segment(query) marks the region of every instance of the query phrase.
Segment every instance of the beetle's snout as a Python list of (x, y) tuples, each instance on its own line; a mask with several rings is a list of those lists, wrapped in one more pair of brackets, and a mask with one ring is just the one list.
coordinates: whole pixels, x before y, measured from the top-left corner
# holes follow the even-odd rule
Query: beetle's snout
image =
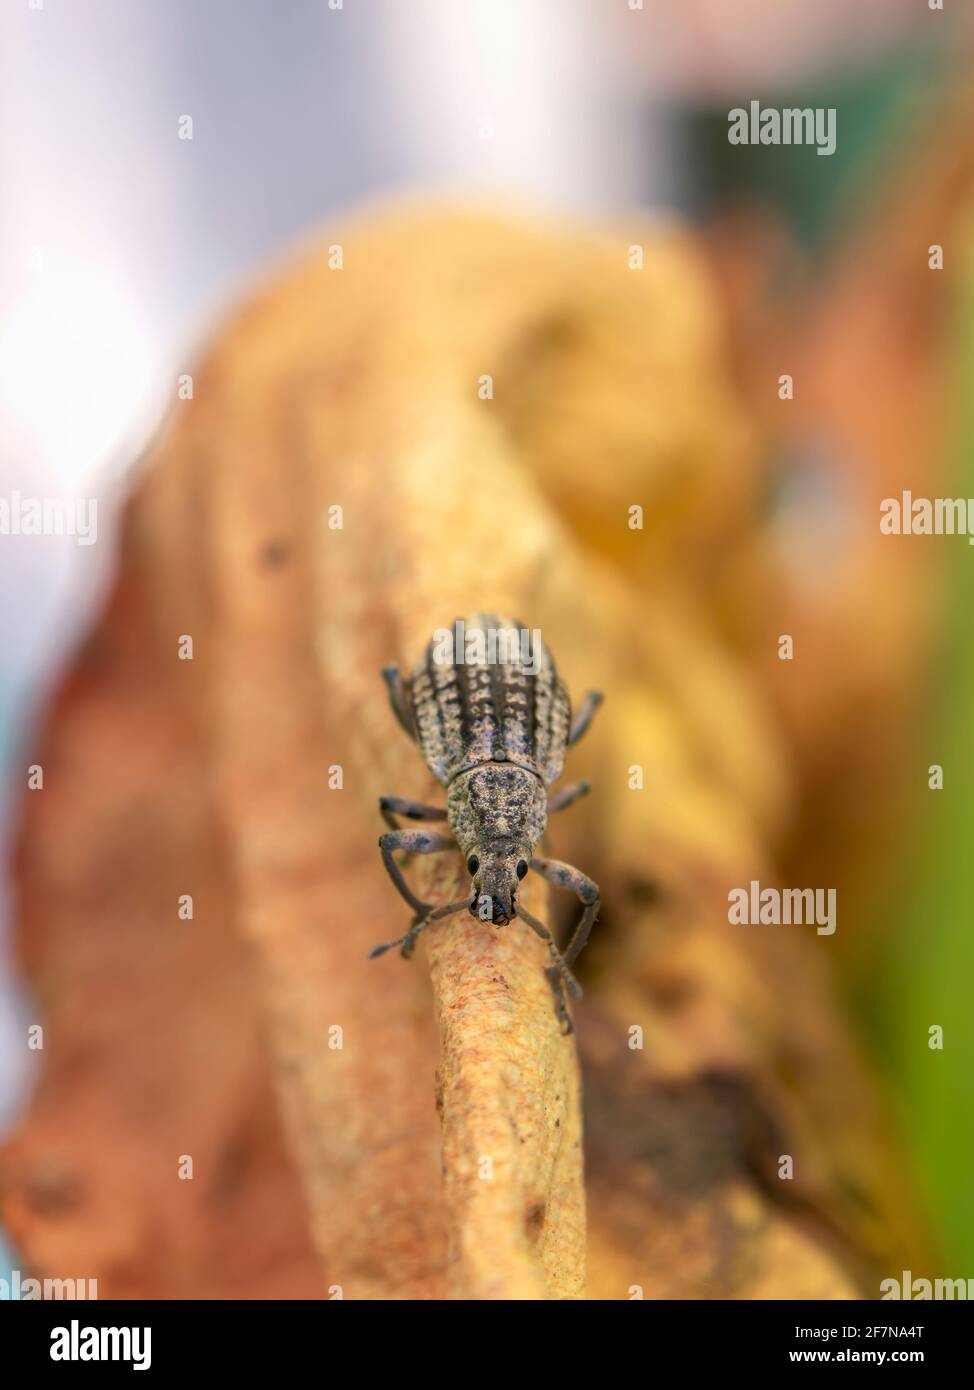
[(500, 926), (508, 924), (515, 915), (515, 905), (514, 896), (511, 892), (491, 894), (483, 890), (479, 891), (475, 890), (470, 905), (470, 913), (481, 921)]
[[(498, 926), (508, 924), (514, 916), (514, 898), (512, 892), (505, 895), (496, 895), (491, 897), (489, 903), (490, 919), (483, 913), (484, 920), (490, 920), (493, 924)], [(484, 908), (488, 907), (488, 903), (481, 903)]]
[(473, 876), (473, 894), (469, 909), (472, 915), (483, 921), (499, 926), (508, 924), (515, 915), (517, 881), (505, 864), (485, 868)]

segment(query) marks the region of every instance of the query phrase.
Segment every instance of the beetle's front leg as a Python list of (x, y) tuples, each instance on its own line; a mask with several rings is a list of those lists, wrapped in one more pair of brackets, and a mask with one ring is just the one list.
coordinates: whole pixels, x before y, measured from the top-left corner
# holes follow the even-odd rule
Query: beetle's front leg
[(571, 965), (584, 947), (598, 914), (600, 902), (600, 892), (597, 884), (576, 868), (557, 860), (537, 857), (531, 860), (531, 867), (554, 885), (575, 892), (583, 905), (583, 913), (564, 952), (565, 963)]
[(545, 971), (553, 994), (556, 1014), (562, 1032), (567, 1035), (574, 1031), (566, 1006), (565, 995), (566, 988), (575, 1000), (581, 998), (582, 990), (557, 946), (549, 930), (523, 906), (517, 905), (515, 909), (517, 916), (522, 920), (548, 945), (554, 965)]
[(416, 939), (420, 933), (427, 925), (468, 907), (468, 899), (464, 898), (429, 911), (424, 915), (414, 917), (406, 933), (401, 937), (373, 948), (368, 955), (370, 959), (378, 957), (397, 945), (401, 947), (401, 954), (404, 959), (409, 959), (414, 951)]
[(409, 887), (393, 857), (394, 852), (401, 849), (413, 853), (427, 854), (457, 847), (453, 837), (435, 832), (416, 829), (398, 829), (381, 834), (378, 841), (384, 865), (400, 894), (413, 910), (422, 917), (432, 911), (433, 905), (424, 903), (415, 896)]

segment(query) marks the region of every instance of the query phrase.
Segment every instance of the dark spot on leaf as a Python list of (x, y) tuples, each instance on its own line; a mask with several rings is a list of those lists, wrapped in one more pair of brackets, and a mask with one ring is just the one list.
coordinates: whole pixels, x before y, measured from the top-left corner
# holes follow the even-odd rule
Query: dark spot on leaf
[(278, 539), (266, 543), (261, 552), (261, 563), (268, 568), (275, 568), (281, 566), (289, 557), (289, 547), (285, 541)]
[(33, 1210), (39, 1213), (54, 1213), (70, 1209), (77, 1205), (81, 1196), (80, 1185), (73, 1174), (57, 1162), (44, 1162), (31, 1173), (27, 1181), (26, 1192), (27, 1202)]
[(539, 1235), (544, 1226), (546, 1217), (546, 1207), (543, 1201), (529, 1204), (525, 1214), (525, 1228), (528, 1235)]

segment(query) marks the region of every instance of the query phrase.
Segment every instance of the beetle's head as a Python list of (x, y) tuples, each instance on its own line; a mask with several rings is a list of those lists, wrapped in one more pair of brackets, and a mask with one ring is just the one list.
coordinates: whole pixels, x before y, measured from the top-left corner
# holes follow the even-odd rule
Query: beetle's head
[(467, 857), (467, 868), (472, 880), (472, 895), (469, 910), (472, 915), (482, 921), (500, 925), (508, 924), (515, 915), (517, 891), (520, 881), (528, 873), (530, 850), (523, 846), (499, 849), (474, 849)]

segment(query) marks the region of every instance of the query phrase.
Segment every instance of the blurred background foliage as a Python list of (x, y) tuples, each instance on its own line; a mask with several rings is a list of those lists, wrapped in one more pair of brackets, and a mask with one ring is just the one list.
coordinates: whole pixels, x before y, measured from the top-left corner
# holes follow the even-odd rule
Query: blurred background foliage
[[(901, 853), (889, 855), (858, 888), (858, 922), (870, 946), (845, 957), (848, 1003), (883, 1070), (939, 1241), (945, 1268), (965, 1274), (974, 1267), (974, 1004), (974, 867), (970, 850), (974, 808), (974, 628), (974, 573), (964, 540), (913, 542), (944, 547), (925, 595), (934, 644), (923, 674), (912, 784), (897, 808)], [(785, 147), (736, 150), (726, 143), (726, 108), (689, 112), (690, 146), (705, 171), (694, 216), (718, 218), (730, 206), (773, 210), (815, 264), (822, 266), (839, 257), (851, 226), (865, 228), (877, 247), (899, 233), (881, 215), (885, 208), (910, 205), (914, 169), (952, 147), (960, 160), (970, 149), (969, 130), (954, 117), (956, 59), (938, 41), (920, 41), (788, 94), (789, 105), (838, 108), (843, 132), (835, 158), (798, 161)], [(930, 242), (948, 242), (950, 310), (945, 330), (950, 365), (943, 379), (942, 410), (950, 448), (944, 455), (916, 459), (915, 494), (974, 497), (974, 412), (970, 388), (974, 369), (974, 244), (968, 171), (955, 188), (940, 183), (926, 223)], [(932, 793), (927, 781), (927, 753), (945, 768), (944, 789)], [(927, 1047), (928, 1030), (938, 1024), (945, 1030), (943, 1052)], [(919, 263), (926, 257), (926, 238), (912, 247)]]
[[(861, 980), (855, 999), (877, 1045), (947, 1258), (947, 1265), (960, 1271), (974, 1267), (974, 1087), (971, 1068), (974, 1061), (974, 859), (971, 848), (974, 813), (974, 669), (974, 575), (969, 548), (960, 539), (949, 548), (937, 660), (932, 669), (928, 703), (923, 715), (923, 745), (944, 769), (944, 786), (937, 794), (925, 792), (922, 775), (911, 803), (912, 841), (902, 863), (891, 870), (892, 893), (876, 900), (895, 928), (889, 935), (889, 948), (877, 959), (873, 991)], [(956, 250), (960, 283), (951, 322), (955, 350), (950, 374), (948, 414), (951, 445), (944, 495), (974, 498), (974, 201), (959, 221)], [(935, 1024), (944, 1029), (943, 1051), (932, 1051), (918, 1044)]]

